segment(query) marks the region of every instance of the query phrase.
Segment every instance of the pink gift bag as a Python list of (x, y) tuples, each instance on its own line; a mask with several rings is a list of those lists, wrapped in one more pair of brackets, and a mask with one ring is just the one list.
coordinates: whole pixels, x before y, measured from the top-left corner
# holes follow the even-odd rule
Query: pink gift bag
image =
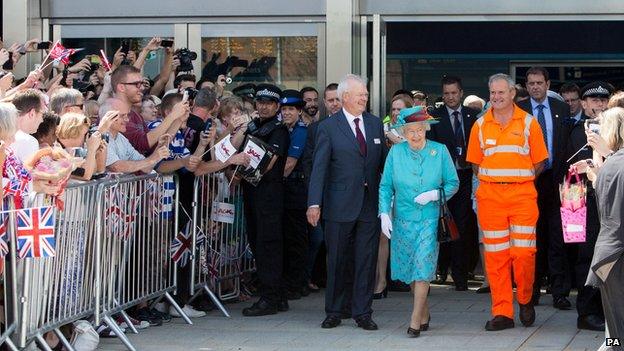
[[(570, 171), (560, 188), (561, 202), (562, 205), (560, 209), (562, 224), (564, 243), (580, 243), (586, 241), (586, 219), (587, 213), (585, 193), (586, 194), (585, 185), (581, 181), (576, 171)], [(576, 184), (571, 184), (571, 178), (573, 174), (576, 179)]]

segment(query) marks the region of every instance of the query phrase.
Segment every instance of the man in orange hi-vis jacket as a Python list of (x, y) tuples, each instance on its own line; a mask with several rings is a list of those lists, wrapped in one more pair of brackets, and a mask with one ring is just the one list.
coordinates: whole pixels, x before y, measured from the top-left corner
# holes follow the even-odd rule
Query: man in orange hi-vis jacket
[(517, 288), (517, 297), (520, 320), (524, 326), (531, 326), (535, 319), (535, 311), (531, 302), (535, 265), (536, 241), (536, 232), (535, 228), (538, 217), (537, 194), (533, 181), (541, 171), (548, 154), (541, 127), (536, 119), (522, 110), (513, 103), (515, 94), (514, 81), (506, 74), (495, 74), (489, 78), (490, 99), (491, 107), (473, 126), (467, 151), (467, 161), (473, 164), (473, 169), (481, 182), (476, 192), (478, 220), (484, 235), (485, 261), (491, 289), (493, 318), (485, 324), (485, 329), (489, 331), (501, 330), (514, 327), (514, 317), (512, 279), (512, 269)]

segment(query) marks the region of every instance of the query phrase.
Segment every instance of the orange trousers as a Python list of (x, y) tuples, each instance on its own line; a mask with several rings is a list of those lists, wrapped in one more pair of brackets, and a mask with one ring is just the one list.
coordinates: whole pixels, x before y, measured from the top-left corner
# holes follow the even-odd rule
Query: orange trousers
[(484, 235), (483, 240), (485, 255), (485, 264), (491, 291), (493, 316), (501, 315), (514, 319), (512, 280), (512, 266), (514, 278), (517, 288), (517, 299), (519, 304), (527, 304), (531, 301), (535, 267), (536, 241), (535, 227), (538, 219), (537, 193), (533, 182), (516, 183), (506, 184), (481, 182), (476, 193), (478, 216), (479, 223)]

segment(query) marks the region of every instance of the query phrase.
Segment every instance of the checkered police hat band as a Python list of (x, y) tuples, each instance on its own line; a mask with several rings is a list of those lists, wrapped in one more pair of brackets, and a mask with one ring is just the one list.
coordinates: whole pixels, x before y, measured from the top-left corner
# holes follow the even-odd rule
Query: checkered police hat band
[(587, 96), (604, 95), (609, 96), (610, 94), (609, 90), (600, 86), (597, 87), (588, 89), (583, 95), (583, 96)]
[(275, 92), (271, 91), (267, 89), (262, 89), (264, 90), (259, 91), (256, 93), (256, 97), (270, 97), (279, 100), (280, 98), (279, 94)]

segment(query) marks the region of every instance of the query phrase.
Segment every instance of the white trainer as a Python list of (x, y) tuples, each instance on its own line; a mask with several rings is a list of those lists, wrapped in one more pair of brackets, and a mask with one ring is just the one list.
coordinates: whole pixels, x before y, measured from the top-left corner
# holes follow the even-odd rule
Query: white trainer
[[(191, 306), (189, 305), (185, 305), (182, 309), (183, 312), (190, 318), (196, 318), (203, 317), (207, 314), (205, 312), (196, 310)], [(170, 306), (169, 313), (172, 317), (178, 318), (182, 317), (181, 316), (176, 309), (172, 306)]]

